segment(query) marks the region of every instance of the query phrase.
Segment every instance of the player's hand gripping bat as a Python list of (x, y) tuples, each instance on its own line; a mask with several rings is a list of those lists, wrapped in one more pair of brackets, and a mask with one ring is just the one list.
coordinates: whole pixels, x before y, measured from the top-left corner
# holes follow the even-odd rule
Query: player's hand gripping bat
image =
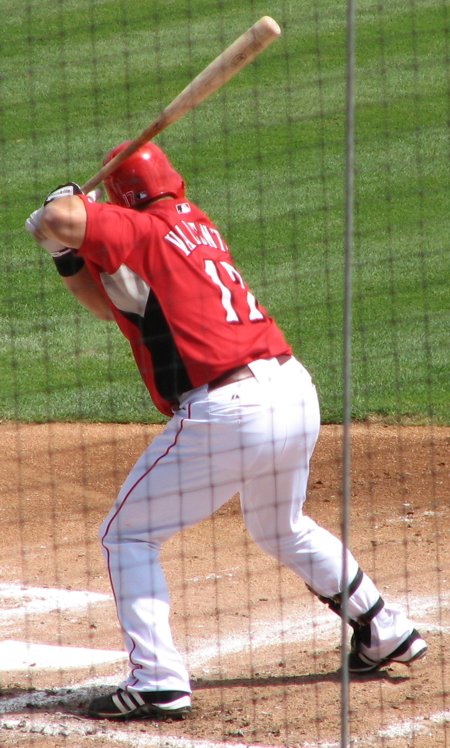
[(282, 33), (278, 24), (270, 16), (264, 16), (237, 39), (202, 71), (193, 80), (159, 115), (143, 132), (130, 142), (128, 146), (105, 165), (82, 186), (83, 193), (89, 192), (101, 182), (128, 157), (143, 145), (197, 106), (204, 100), (220, 88), (242, 69), (250, 63), (270, 44)]

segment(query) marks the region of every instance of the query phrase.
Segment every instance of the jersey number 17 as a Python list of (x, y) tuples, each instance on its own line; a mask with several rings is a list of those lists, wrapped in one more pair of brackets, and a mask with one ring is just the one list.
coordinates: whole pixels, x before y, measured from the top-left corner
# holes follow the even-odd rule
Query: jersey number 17
[[(206, 273), (215, 285), (220, 289), (221, 297), (221, 302), (226, 314), (226, 321), (232, 323), (237, 323), (241, 322), (233, 302), (233, 297), (236, 290), (246, 295), (246, 302), (248, 309), (248, 319), (252, 322), (263, 320), (264, 316), (261, 311), (257, 308), (257, 303), (255, 297), (248, 289), (238, 271), (229, 263), (225, 261), (214, 262), (213, 260), (206, 259), (204, 263)], [(223, 281), (219, 275), (218, 268), (223, 268), (224, 272), (221, 273)], [(227, 284), (233, 284), (230, 288)]]

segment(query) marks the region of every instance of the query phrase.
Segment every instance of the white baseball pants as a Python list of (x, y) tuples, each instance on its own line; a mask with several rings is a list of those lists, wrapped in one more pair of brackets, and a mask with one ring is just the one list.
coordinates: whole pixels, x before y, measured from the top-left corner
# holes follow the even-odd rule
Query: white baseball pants
[[(169, 625), (169, 595), (159, 559), (161, 544), (182, 528), (187, 528), (208, 517), (239, 491), (246, 528), (261, 548), (297, 573), (318, 594), (329, 597), (342, 590), (342, 543), (301, 512), (306, 495), (310, 459), (319, 433), (320, 419), (317, 394), (308, 372), (295, 358), (282, 365), (276, 359), (256, 361), (250, 364), (254, 377), (209, 391), (207, 387), (200, 387), (186, 394), (164, 431), (153, 441), (133, 467), (100, 531), (113, 592), (131, 667), (129, 677), (121, 686), (144, 690), (177, 690), (190, 692), (189, 678), (182, 659), (173, 642)], [(369, 609), (379, 595), (374, 585), (365, 577), (365, 584), (359, 587), (360, 610)], [(348, 552), (348, 578), (353, 579), (359, 565)]]

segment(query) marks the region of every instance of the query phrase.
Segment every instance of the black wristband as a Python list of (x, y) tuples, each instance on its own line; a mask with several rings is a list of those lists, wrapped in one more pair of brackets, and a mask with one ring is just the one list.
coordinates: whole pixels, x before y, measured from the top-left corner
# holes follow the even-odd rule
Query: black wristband
[(53, 257), (58, 273), (63, 277), (68, 277), (76, 275), (82, 268), (85, 264), (83, 258), (77, 255), (73, 252), (69, 251), (60, 256), (55, 256)]

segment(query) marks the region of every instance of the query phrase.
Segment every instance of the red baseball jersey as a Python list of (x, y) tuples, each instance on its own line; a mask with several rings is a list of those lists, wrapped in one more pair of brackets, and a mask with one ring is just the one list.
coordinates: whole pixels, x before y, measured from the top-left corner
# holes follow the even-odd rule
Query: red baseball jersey
[(94, 203), (82, 196), (87, 212), (87, 224), (85, 240), (79, 251), (98, 286), (108, 299), (120, 329), (129, 341), (140, 373), (156, 407), (166, 415), (172, 415), (172, 405), (183, 392), (208, 383), (227, 372), (259, 358), (267, 358), (292, 352), (282, 332), (253, 295), (235, 266), (227, 246), (218, 229), (197, 206), (186, 200), (167, 199), (152, 204), (143, 212), (110, 204)]

